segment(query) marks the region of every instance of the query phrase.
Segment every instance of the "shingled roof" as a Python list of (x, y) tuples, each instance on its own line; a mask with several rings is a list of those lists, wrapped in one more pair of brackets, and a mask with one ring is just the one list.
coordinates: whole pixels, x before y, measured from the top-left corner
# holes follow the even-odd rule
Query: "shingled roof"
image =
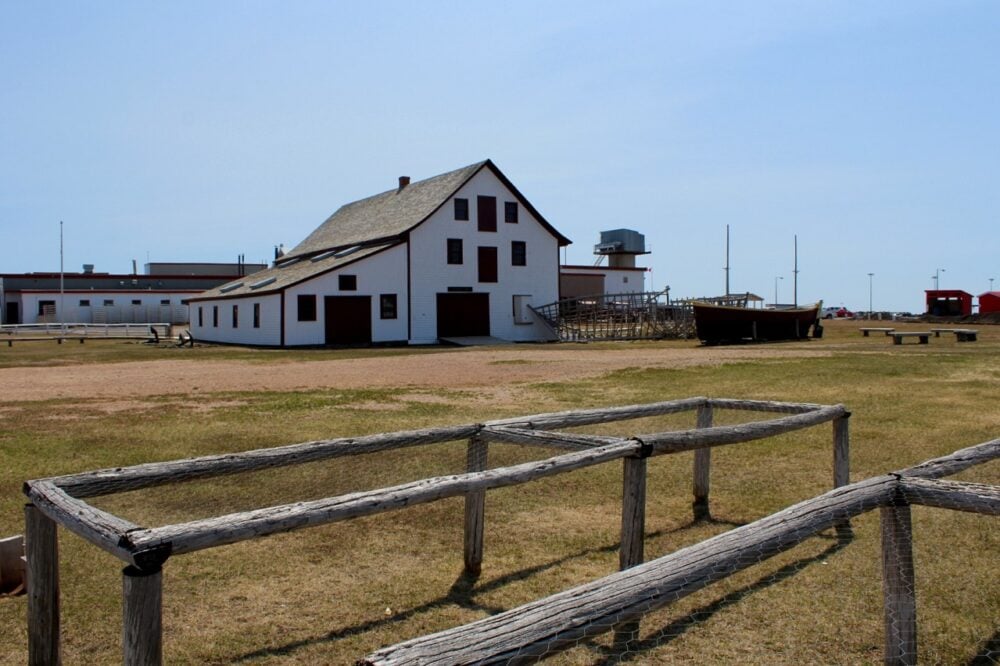
[(289, 287), (322, 274), (344, 267), (356, 261), (373, 255), (399, 244), (400, 241), (386, 243), (351, 247), (342, 250), (322, 252), (309, 258), (300, 258), (296, 260), (284, 261), (279, 265), (237, 279), (204, 292), (186, 300), (192, 302), (206, 300), (235, 298), (250, 295), (261, 295), (281, 291)]
[(560, 246), (571, 243), (545, 220), (491, 161), (487, 160), (423, 180), (342, 206), (303, 241), (286, 254), (280, 262), (294, 257), (314, 254), (332, 249), (395, 239), (419, 225), (443, 205), (469, 180), (483, 168), (488, 168), (501, 180), (537, 220), (557, 238)]

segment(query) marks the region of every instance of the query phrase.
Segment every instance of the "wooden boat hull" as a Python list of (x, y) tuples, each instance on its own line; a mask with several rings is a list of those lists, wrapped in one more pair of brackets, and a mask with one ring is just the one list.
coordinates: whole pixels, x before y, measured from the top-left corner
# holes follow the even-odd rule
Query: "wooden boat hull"
[(724, 306), (695, 302), (693, 306), (697, 337), (707, 344), (731, 344), (747, 342), (781, 341), (807, 339), (812, 327), (815, 338), (820, 336), (819, 312), (820, 303), (804, 308), (770, 310)]

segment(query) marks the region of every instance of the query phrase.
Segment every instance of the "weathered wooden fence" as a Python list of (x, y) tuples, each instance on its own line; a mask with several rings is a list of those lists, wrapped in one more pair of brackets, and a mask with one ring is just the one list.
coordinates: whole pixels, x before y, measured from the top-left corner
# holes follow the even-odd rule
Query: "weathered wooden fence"
[(910, 504), (915, 504), (1000, 516), (1000, 486), (942, 481), (936, 479), (1000, 457), (1000, 438), (907, 469), (841, 487), (749, 524), (646, 563), (470, 624), (381, 649), (360, 662), (368, 666), (386, 666), (400, 664), (528, 664), (587, 639), (626, 625), (634, 628), (643, 615), (669, 604), (713, 582), (791, 548), (816, 533), (877, 507), (881, 513), (885, 637), (884, 658), (885, 664), (917, 664), (917, 626)]
[[(205, 457), (104, 470), (26, 482), (26, 534), (29, 598), (29, 663), (52, 664), (60, 662), (59, 623), (59, 570), (55, 525), (60, 525), (125, 561), (123, 577), (124, 601), (123, 644), (125, 663), (160, 663), (162, 656), (162, 628), (161, 623), (162, 567), (170, 556), (288, 531), (393, 510), (457, 495), (465, 495), (464, 561), (469, 572), (479, 572), (482, 566), (486, 492), (620, 459), (624, 460), (621, 569), (642, 564), (647, 457), (696, 450), (693, 490), (695, 518), (708, 517), (710, 447), (757, 440), (833, 421), (834, 486), (847, 484), (849, 468), (848, 411), (842, 406), (698, 398), (641, 405), (543, 414), (457, 426), (310, 442), (237, 454)], [(180, 482), (400, 448), (467, 440), (467, 472), (350, 494), (151, 528), (139, 526), (86, 503), (86, 498)], [(555, 431), (568, 428), (686, 412), (697, 411), (696, 428), (624, 438)], [(488, 443), (499, 442), (566, 450), (562, 455), (507, 467), (488, 469)], [(779, 413), (777, 418), (728, 426), (712, 426), (712, 415), (718, 409)], [(842, 519), (840, 529), (850, 529)]]

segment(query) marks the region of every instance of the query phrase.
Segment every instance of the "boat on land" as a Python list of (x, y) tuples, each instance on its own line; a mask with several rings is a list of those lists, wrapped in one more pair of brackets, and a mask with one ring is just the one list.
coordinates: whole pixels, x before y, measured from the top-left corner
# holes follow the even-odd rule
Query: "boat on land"
[(747, 342), (784, 341), (806, 339), (810, 337), (821, 337), (822, 331), (819, 317), (822, 301), (809, 306), (771, 309), (755, 308), (733, 305), (723, 305), (702, 301), (692, 301), (697, 337), (706, 344), (735, 344)]

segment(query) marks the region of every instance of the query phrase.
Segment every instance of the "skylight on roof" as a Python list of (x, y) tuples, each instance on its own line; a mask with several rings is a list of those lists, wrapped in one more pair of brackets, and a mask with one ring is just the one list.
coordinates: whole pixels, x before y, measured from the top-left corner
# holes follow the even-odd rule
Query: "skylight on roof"
[(324, 252), (311, 258), (310, 261), (313, 262), (318, 262), (335, 255), (337, 251), (330, 251)]
[(334, 255), (338, 258), (344, 257), (349, 255), (359, 250), (361, 246), (357, 245), (355, 246), (349, 247), (335, 252)]
[(235, 290), (243, 286), (244, 286), (244, 282), (239, 282), (232, 284), (226, 285), (220, 288), (220, 293), (227, 293)]
[(273, 276), (259, 281), (250, 285), (249, 289), (258, 289), (271, 284), (275, 282), (277, 278)]

